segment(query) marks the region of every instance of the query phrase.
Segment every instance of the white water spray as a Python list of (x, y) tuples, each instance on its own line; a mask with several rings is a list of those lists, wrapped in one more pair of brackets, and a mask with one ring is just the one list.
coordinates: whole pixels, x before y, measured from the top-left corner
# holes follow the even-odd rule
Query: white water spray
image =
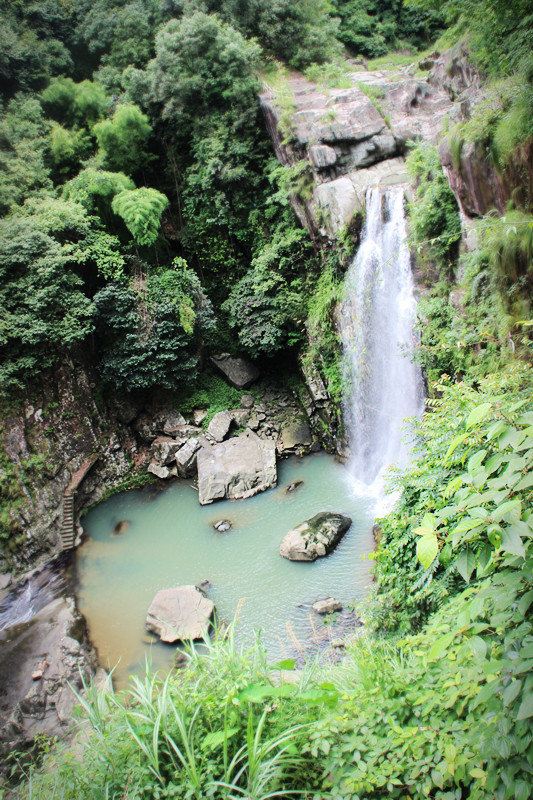
[(382, 499), (384, 475), (391, 465), (405, 466), (410, 456), (410, 443), (404, 420), (422, 414), (424, 391), (421, 370), (414, 362), (416, 304), (406, 231), (403, 189), (397, 188), (384, 191), (374, 188), (368, 190), (366, 200), (366, 221), (359, 249), (349, 268), (346, 278), (345, 296), (340, 316), (345, 385), (344, 416), (350, 449), (349, 470), (359, 492)]

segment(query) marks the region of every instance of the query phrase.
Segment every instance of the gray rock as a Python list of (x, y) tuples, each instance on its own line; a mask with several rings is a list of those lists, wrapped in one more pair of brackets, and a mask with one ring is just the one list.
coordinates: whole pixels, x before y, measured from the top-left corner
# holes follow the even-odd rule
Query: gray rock
[(325, 615), (333, 613), (342, 610), (342, 604), (334, 598), (330, 597), (325, 599), (316, 601), (312, 607), (315, 612), (321, 615)]
[(176, 454), (182, 445), (181, 441), (166, 437), (161, 436), (156, 438), (152, 444), (151, 452), (153, 461), (162, 465), (169, 466), (174, 462)]
[(288, 485), (285, 490), (286, 493), (291, 493), (293, 492), (301, 486), (303, 485), (304, 481), (302, 480), (296, 480)]
[(246, 409), (251, 409), (254, 405), (254, 399), (252, 395), (248, 394), (243, 394), (241, 397), (240, 402), (241, 408)]
[(234, 422), (233, 415), (227, 411), (221, 411), (214, 415), (207, 428), (207, 432), (216, 442), (220, 442), (224, 440), (228, 434)]
[(171, 470), (167, 467), (155, 461), (151, 461), (147, 468), (147, 471), (152, 474), (161, 479), (168, 479), (171, 475)]
[(308, 423), (305, 418), (301, 417), (290, 421), (284, 425), (281, 429), (277, 447), (279, 453), (285, 455), (293, 453), (300, 450), (308, 449), (312, 443), (312, 434)]
[(350, 518), (340, 514), (329, 512), (322, 512), (302, 523), (287, 533), (280, 546), (280, 556), (295, 561), (313, 561), (326, 555), (334, 549), (350, 527), (352, 522)]
[(0, 590), (4, 590), (8, 588), (12, 582), (12, 578), (11, 574), (7, 573), (3, 573), (5, 574), (0, 574)]
[(200, 442), (198, 438), (193, 437), (180, 447), (175, 457), (179, 477), (189, 477), (194, 473), (196, 466), (197, 451), (200, 447)]
[(219, 520), (213, 523), (213, 528), (219, 532), (223, 533), (231, 530), (232, 526), (231, 521), (224, 519), (223, 520)]
[(195, 425), (201, 425), (208, 413), (206, 409), (194, 409), (192, 413), (192, 418)]
[(206, 444), (197, 452), (199, 503), (208, 504), (219, 498), (240, 499), (250, 497), (274, 485), (277, 479), (275, 447), (273, 443), (262, 439), (252, 432), (247, 432), (239, 436), (214, 445)]
[(166, 418), (163, 425), (163, 432), (166, 434), (171, 435), (181, 428), (180, 427), (187, 423), (185, 419), (179, 412), (171, 412)]
[(156, 633), (162, 641), (170, 643), (204, 638), (208, 632), (210, 621), (214, 611), (214, 604), (194, 585), (184, 585), (179, 587), (160, 590), (155, 596), (148, 610), (146, 625), (147, 630)]
[(329, 235), (334, 237), (344, 228), (350, 224), (356, 214), (362, 212), (363, 206), (355, 191), (352, 181), (345, 175), (328, 182), (316, 186), (313, 192), (313, 204), (323, 221), (324, 227)]
[(246, 388), (253, 384), (259, 377), (259, 370), (249, 361), (241, 357), (234, 357), (227, 353), (223, 353), (210, 358), (212, 364), (218, 368), (229, 382), (238, 389)]
[(321, 170), (331, 168), (337, 161), (337, 155), (334, 149), (327, 145), (312, 145), (309, 149), (309, 158), (316, 169)]

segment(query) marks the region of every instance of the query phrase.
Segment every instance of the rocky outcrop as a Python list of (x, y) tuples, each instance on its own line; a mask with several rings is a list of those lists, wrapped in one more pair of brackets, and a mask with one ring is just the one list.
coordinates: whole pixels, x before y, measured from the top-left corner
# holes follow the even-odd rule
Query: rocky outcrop
[(199, 502), (205, 505), (219, 499), (241, 499), (250, 497), (275, 485), (277, 480), (275, 443), (270, 440), (262, 439), (251, 430), (227, 441), (212, 445), (207, 443), (199, 450), (197, 459)]
[(240, 389), (249, 388), (259, 377), (259, 370), (249, 361), (241, 357), (234, 357), (227, 353), (223, 353), (211, 357), (210, 361), (224, 376), (233, 386)]
[(312, 190), (310, 198), (294, 197), (293, 204), (297, 215), (314, 237), (337, 237), (343, 230), (352, 226), (363, 210), (366, 190), (371, 185), (388, 185), (408, 182), (402, 158), (407, 140), (422, 138), (435, 142), (442, 127), (442, 121), (452, 104), (446, 91), (413, 74), (416, 68), (414, 63), (412, 69), (403, 69), (396, 72), (364, 71), (354, 72), (349, 76), (353, 84), (349, 89), (324, 89), (296, 74), (288, 78), (288, 90), (292, 93), (294, 108), (290, 122), (291, 132), (284, 137), (280, 131), (281, 108), (277, 106), (275, 93), (266, 87), (261, 96), (261, 103), (277, 156), (282, 163), (290, 165), (303, 160), (308, 162)]
[(287, 533), (280, 546), (280, 556), (293, 561), (313, 561), (330, 553), (337, 545), (351, 526), (352, 520), (348, 517), (340, 514), (328, 512), (323, 512), (302, 523)]
[[(441, 142), (439, 150), (442, 163), (453, 191), (464, 215), (469, 218), (482, 216), (492, 210), (503, 214), (510, 199), (516, 205), (529, 210), (533, 202), (533, 142), (527, 142), (515, 152), (510, 163), (504, 167), (498, 167), (485, 144), (481, 142), (456, 142), (453, 149), (449, 137)], [(470, 119), (476, 105), (484, 100), (484, 91), (480, 74), (470, 62), (466, 45), (462, 41), (438, 57), (435, 61), (429, 77), (430, 84), (438, 89), (444, 89), (454, 102), (451, 122), (460, 122)]]
[(158, 635), (163, 642), (171, 643), (205, 638), (208, 632), (210, 621), (214, 612), (214, 604), (198, 587), (191, 585), (184, 585), (179, 587), (160, 590), (155, 596), (148, 610), (146, 622), (146, 629)]
[[(77, 702), (71, 687), (77, 690), (82, 689), (82, 677), (89, 679), (96, 671), (96, 656), (86, 637), (84, 622), (76, 608), (73, 598), (68, 596), (54, 597), (55, 592), (45, 584), (48, 579), (52, 587), (56, 579), (45, 570), (19, 588), (15, 587), (0, 609), (0, 639), (2, 650), (0, 662), (0, 684), (2, 688), (0, 699), (0, 764), (4, 755), (15, 750), (20, 750), (32, 742), (37, 735), (64, 736), (72, 721), (72, 711)], [(56, 589), (63, 590), (62, 582)]]

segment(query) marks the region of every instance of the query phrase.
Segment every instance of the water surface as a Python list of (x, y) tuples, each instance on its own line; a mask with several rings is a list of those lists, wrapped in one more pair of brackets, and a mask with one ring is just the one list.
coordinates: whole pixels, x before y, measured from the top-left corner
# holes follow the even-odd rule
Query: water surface
[[(305, 638), (313, 624), (309, 606), (320, 596), (333, 595), (345, 604), (363, 598), (370, 583), (370, 564), (365, 555), (372, 549), (371, 522), (368, 500), (355, 496), (345, 468), (325, 453), (291, 460), (278, 464), (278, 487), (244, 501), (225, 501), (202, 507), (198, 504), (197, 493), (189, 481), (177, 481), (162, 491), (148, 490), (119, 494), (89, 512), (83, 522), (88, 537), (77, 553), (78, 600), (103, 667), (115, 667), (116, 684), (123, 685), (129, 673), (142, 671), (148, 654), (156, 667), (170, 665), (176, 648), (151, 642), (143, 630), (147, 608), (158, 589), (210, 580), (212, 587), (208, 592), (222, 618), (232, 620), (239, 605), (238, 639), (246, 643), (259, 629), (271, 656), (277, 658), (293, 651), (293, 636)], [(313, 563), (292, 563), (279, 556), (279, 545), (287, 530), (322, 510), (349, 514), (354, 523), (334, 553)], [(216, 532), (211, 525), (224, 517), (232, 521), (234, 529), (224, 534)], [(286, 485), (300, 479), (305, 483), (292, 493), (286, 493)], [(113, 534), (116, 524), (127, 519), (130, 525), (119, 535)]]

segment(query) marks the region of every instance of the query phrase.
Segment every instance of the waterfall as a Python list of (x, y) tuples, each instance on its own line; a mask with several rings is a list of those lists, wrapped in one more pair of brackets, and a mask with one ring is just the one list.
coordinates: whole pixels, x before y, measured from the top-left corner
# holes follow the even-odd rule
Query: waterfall
[(404, 466), (408, 461), (410, 448), (404, 419), (422, 414), (424, 393), (421, 369), (413, 361), (413, 350), (416, 344), (415, 328), (416, 304), (406, 231), (403, 189), (397, 188), (384, 190), (368, 189), (366, 200), (366, 220), (360, 246), (347, 272), (344, 298), (340, 312), (340, 326), (343, 349), (343, 363), (345, 387), (344, 416), (350, 451), (349, 471), (359, 487), (369, 494), (382, 494), (384, 473), (390, 465)]

